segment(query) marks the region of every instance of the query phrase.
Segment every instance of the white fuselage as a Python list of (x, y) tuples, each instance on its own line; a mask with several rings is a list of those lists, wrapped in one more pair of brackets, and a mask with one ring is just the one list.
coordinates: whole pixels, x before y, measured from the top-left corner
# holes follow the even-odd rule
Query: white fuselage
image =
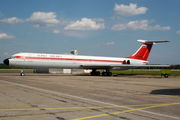
[[(81, 65), (111, 65), (123, 64), (123, 61), (126, 60), (126, 61), (129, 60), (131, 61), (131, 65), (144, 65), (148, 62), (147, 61), (132, 59), (126, 58), (110, 57), (92, 56), (73, 55), (59, 54), (52, 54), (34, 53), (17, 53), (19, 54), (14, 54), (9, 61), (9, 65), (11, 66), (15, 66), (25, 68), (68, 68), (73, 69), (82, 68)], [(118, 69), (122, 69), (120, 68), (115, 68)]]

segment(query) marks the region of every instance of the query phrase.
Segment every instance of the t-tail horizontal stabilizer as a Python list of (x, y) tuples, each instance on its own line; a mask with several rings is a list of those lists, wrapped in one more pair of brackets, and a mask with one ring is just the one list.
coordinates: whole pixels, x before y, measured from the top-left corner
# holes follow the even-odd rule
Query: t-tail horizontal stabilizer
[(142, 60), (147, 61), (148, 58), (152, 47), (153, 45), (153, 44), (165, 42), (170, 42), (168, 41), (154, 41), (140, 40), (136, 40), (141, 43), (142, 43), (142, 46), (137, 50), (138, 51), (131, 56), (127, 57), (124, 58), (128, 58)]
[(160, 43), (165, 42), (170, 42), (168, 41), (153, 41), (141, 40), (136, 40), (141, 43), (152, 44)]

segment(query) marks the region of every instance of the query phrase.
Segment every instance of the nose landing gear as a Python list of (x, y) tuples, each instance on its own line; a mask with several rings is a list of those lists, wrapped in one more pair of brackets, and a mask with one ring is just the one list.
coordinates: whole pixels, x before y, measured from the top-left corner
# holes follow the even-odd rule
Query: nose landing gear
[(23, 69), (21, 69), (20, 77), (21, 76), (25, 76), (25, 72), (24, 74)]

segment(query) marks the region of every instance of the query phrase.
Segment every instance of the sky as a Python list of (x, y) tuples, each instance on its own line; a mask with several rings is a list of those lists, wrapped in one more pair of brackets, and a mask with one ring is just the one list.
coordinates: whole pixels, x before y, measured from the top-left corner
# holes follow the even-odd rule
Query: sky
[(103, 56), (114, 57), (126, 57), (135, 53), (142, 44), (137, 42), (138, 39), (145, 40), (168, 40), (168, 43), (158, 43), (153, 46), (148, 60), (150, 64), (180, 64), (180, 6), (180, 0), (163, 0), (163, 2), (159, 0), (0, 0), (0, 63), (3, 63), (4, 59), (8, 58), (12, 55), (20, 52), (43, 53), (50, 53), (54, 54), (69, 53), (73, 49), (77, 49), (79, 55)]

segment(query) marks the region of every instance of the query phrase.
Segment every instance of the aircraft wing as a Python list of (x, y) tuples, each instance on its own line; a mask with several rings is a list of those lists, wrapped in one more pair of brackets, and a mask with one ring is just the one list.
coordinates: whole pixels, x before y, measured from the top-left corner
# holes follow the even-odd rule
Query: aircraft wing
[(117, 68), (122, 69), (129, 69), (141, 67), (141, 68), (148, 67), (160, 67), (158, 68), (165, 67), (176, 67), (173, 65), (135, 65), (121, 64), (112, 64), (108, 65), (104, 64), (88, 64), (86, 65), (80, 65), (82, 68), (87, 69), (111, 69), (115, 68), (119, 69)]
[(85, 69), (107, 69), (112, 68), (111, 65), (101, 64), (89, 64), (85, 65), (81, 65), (79, 66)]

